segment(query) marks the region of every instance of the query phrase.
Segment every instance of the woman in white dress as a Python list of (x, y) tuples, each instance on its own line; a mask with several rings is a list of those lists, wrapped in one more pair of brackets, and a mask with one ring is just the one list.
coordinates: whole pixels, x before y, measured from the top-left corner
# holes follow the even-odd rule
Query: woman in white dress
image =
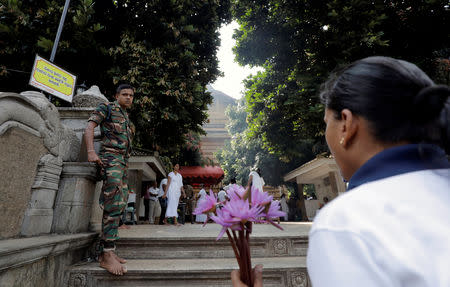
[[(206, 196), (206, 192), (204, 188), (203, 189), (203, 184), (201, 184), (201, 189), (197, 195), (198, 199), (197, 202), (197, 206), (204, 200)], [(206, 221), (207, 217), (207, 215), (205, 214), (198, 214), (200, 215), (196, 215), (196, 222), (200, 222), (202, 223)]]
[(261, 176), (261, 172), (259, 168), (255, 171), (252, 171), (250, 172), (248, 181), (247, 190), (248, 190), (251, 188), (255, 188), (259, 190), (261, 192), (263, 192), (263, 186), (266, 184)]
[(175, 164), (173, 171), (169, 173), (166, 188), (164, 192), (163, 198), (168, 198), (168, 200), (164, 223), (168, 224), (167, 220), (170, 216), (174, 218), (174, 224), (179, 225), (177, 221), (177, 215), (178, 217), (177, 209), (181, 193), (183, 193), (183, 197), (186, 197), (183, 186), (183, 182), (181, 174), (179, 172), (179, 164)]

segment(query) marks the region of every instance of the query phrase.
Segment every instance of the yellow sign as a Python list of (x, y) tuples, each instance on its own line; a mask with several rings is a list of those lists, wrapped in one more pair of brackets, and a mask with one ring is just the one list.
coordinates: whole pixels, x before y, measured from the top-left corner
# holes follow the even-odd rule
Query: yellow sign
[(49, 93), (66, 101), (71, 102), (75, 88), (76, 76), (71, 74), (50, 62), (37, 55), (36, 56), (29, 84), (33, 86)]

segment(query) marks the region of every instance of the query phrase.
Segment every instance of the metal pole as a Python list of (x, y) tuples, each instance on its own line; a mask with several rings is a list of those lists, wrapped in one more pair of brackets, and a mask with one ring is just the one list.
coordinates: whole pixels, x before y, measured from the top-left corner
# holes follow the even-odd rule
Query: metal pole
[[(70, 0), (66, 0), (62, 15), (60, 21), (59, 25), (55, 39), (51, 54), (50, 58), (50, 62), (53, 62), (54, 60), (61, 33), (63, 28), (64, 23), (67, 12), (70, 2)], [(52, 97), (53, 96), (49, 95), (49, 102), (51, 102), (52, 98)]]
[(55, 57), (56, 52), (60, 37), (63, 27), (65, 19), (70, 2), (70, 0), (66, 0), (62, 16), (61, 17), (59, 25), (55, 39), (53, 47), (51, 54), (50, 61), (53, 62)]

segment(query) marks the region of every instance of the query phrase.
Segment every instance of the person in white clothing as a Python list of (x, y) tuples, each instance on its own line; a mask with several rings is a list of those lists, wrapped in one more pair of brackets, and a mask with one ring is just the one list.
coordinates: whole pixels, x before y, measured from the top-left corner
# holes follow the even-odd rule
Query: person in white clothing
[(186, 197), (183, 186), (183, 182), (181, 174), (179, 172), (179, 165), (178, 163), (174, 165), (173, 171), (169, 173), (167, 185), (163, 197), (168, 199), (166, 212), (164, 222), (166, 224), (168, 224), (167, 218), (172, 217), (174, 220), (174, 225), (179, 226), (177, 219), (178, 215), (177, 210), (181, 194), (183, 194), (183, 197)]
[(370, 57), (355, 62), (342, 69), (323, 85), (320, 97), (325, 107), (324, 120), (326, 124), (325, 138), (344, 180), (348, 182), (347, 192), (325, 205), (317, 215), (310, 231), (307, 259), (308, 274), (314, 287), (342, 286), (351, 287), (401, 286), (416, 287), (450, 287), (450, 165), (446, 154), (450, 154), (450, 87), (436, 84), (417, 66), (408, 62), (386, 57)]
[(280, 200), (281, 210), (287, 214), (283, 217), (284, 221), (288, 221), (289, 208), (286, 200), (286, 196), (285, 193), (282, 193)]
[[(201, 189), (200, 190), (197, 194), (196, 196), (197, 198), (197, 206), (204, 200), (205, 200), (207, 194), (204, 188), (203, 189), (204, 185), (202, 184), (200, 184)], [(199, 214), (197, 215), (196, 216), (195, 221), (198, 222), (204, 223), (206, 221), (207, 217), (207, 215), (205, 214)]]
[(352, 63), (333, 77), (325, 84), (321, 93), (321, 99), (325, 106), (326, 140), (344, 179), (348, 182), (348, 191), (323, 207), (318, 214), (310, 231), (307, 261), (308, 272), (314, 287), (335, 286), (362, 286), (366, 287), (387, 286), (431, 287), (450, 286), (450, 166), (446, 156), (450, 151), (450, 87), (442, 85), (437, 85), (418, 67), (408, 62), (386, 57), (370, 57)]
[(161, 213), (155, 217), (159, 217), (159, 225), (163, 225), (167, 206), (167, 198), (163, 198), (164, 192), (166, 188), (167, 184), (167, 178), (165, 178), (161, 180), (158, 192), (158, 198), (161, 208)]
[(247, 186), (247, 190), (249, 190), (251, 188), (255, 188), (259, 190), (260, 192), (264, 192), (263, 187), (265, 184), (264, 180), (261, 176), (261, 172), (259, 168), (254, 171), (252, 171), (250, 172)]
[(219, 202), (223, 202), (226, 201), (227, 198), (227, 194), (225, 190), (221, 189), (219, 192), (217, 197)]
[(156, 203), (158, 200), (158, 198), (159, 190), (158, 190), (156, 181), (151, 182), (151, 186), (148, 190), (149, 198), (149, 222), (150, 224), (154, 224), (154, 220), (156, 215), (154, 212), (155, 211)]

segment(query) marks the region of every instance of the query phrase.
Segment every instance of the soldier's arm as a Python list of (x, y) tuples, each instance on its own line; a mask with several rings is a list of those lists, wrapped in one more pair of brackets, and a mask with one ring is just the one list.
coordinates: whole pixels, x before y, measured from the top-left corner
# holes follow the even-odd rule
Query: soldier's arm
[(85, 141), (87, 149), (88, 157), (88, 161), (90, 162), (94, 162), (100, 165), (101, 166), (103, 166), (103, 163), (96, 153), (94, 147), (94, 130), (97, 125), (97, 123), (93, 121), (89, 121), (85, 130)]

